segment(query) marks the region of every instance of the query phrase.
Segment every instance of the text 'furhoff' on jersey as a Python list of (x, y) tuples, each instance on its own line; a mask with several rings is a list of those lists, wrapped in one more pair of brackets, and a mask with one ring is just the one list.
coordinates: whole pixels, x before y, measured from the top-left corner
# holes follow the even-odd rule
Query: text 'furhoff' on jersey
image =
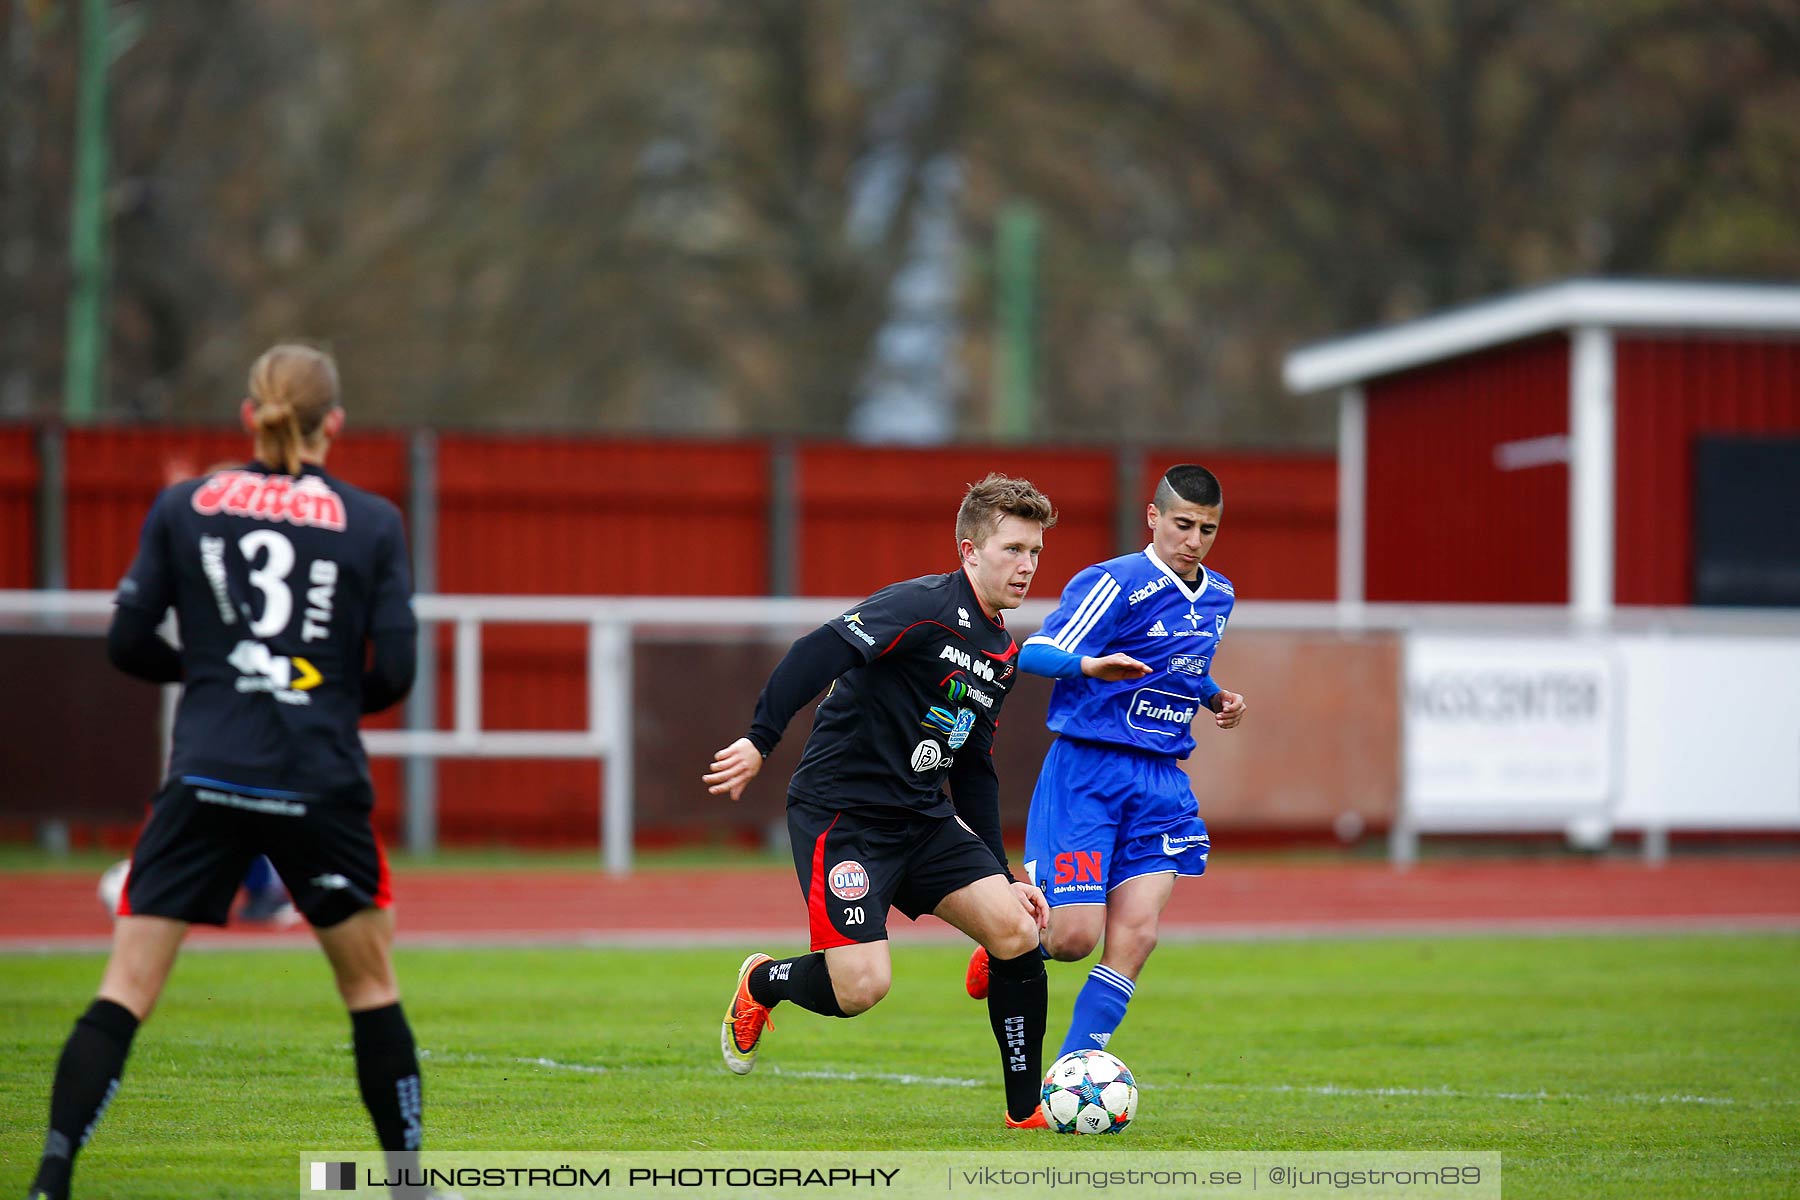
[(1209, 674), (1236, 600), (1229, 580), (1202, 566), (1194, 583), (1182, 579), (1147, 547), (1142, 552), (1118, 557), (1085, 569), (1069, 581), (1056, 611), (1025, 645), (1048, 644), (1068, 654), (1097, 657), (1123, 652), (1150, 666), (1151, 674), (1141, 679), (1110, 683), (1081, 675), (1055, 680), (1047, 719), (1048, 727), (1059, 735), (1186, 758), (1194, 747), (1192, 728), (1220, 688)]

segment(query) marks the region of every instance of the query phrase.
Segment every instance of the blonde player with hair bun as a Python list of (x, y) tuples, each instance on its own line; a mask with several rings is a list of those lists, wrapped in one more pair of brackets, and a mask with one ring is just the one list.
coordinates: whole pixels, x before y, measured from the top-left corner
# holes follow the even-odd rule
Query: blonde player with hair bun
[[(257, 358), (240, 411), (256, 457), (166, 486), (146, 517), (136, 558), (120, 585), (108, 638), (109, 659), (123, 671), (150, 682), (181, 682), (168, 774), (135, 845), (117, 909), (112, 950), (97, 996), (75, 1025), (56, 1067), (44, 1150), (30, 1200), (67, 1200), (75, 1157), (118, 1092), (133, 1039), (161, 994), (191, 924), (223, 925), (251, 860), (266, 854), (322, 945), (350, 1019), (355, 1075), (400, 1197), (428, 1196), (416, 1169), (422, 1134), (421, 1077), (412, 1032), (402, 1009), (391, 959), (393, 923), (387, 865), (370, 820), (374, 797), (358, 727), (360, 716), (399, 702), (413, 684), (417, 632), (402, 522), (395, 505), (327, 473), (324, 463), (344, 424), (337, 367), (329, 354), (310, 346), (281, 343)], [(178, 650), (156, 632), (169, 610), (178, 613), (182, 644)]]

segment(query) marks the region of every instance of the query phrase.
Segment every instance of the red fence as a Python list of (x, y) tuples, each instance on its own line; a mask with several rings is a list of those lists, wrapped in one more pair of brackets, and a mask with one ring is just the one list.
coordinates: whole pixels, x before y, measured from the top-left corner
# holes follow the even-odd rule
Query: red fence
[(0, 552), (0, 588), (27, 588), (33, 586), (37, 569), (36, 499), (40, 483), (40, 470), (35, 451), (33, 431), (26, 429), (0, 429)]
[[(919, 449), (804, 442), (785, 450), (774, 443), (446, 434), (436, 437), (437, 591), (451, 594), (763, 595), (780, 573), (803, 595), (863, 595), (892, 580), (954, 567), (954, 509), (964, 487), (992, 469), (1030, 478), (1054, 499), (1061, 518), (1049, 537), (1035, 595), (1052, 598), (1081, 566), (1144, 544), (1140, 511), (1158, 474), (1176, 461), (1203, 461), (1219, 474), (1227, 492), (1226, 519), (1212, 560), (1248, 598), (1329, 599), (1335, 580), (1335, 462), (1331, 457), (960, 446)], [(111, 588), (129, 565), (145, 510), (161, 485), (246, 454), (243, 434), (223, 429), (99, 428), (66, 431), (66, 577), (70, 588)], [(598, 767), (589, 763), (442, 761), (439, 765), (439, 831), (446, 842), (593, 843), (598, 837)], [(491, 728), (577, 729), (587, 723), (583, 632), (570, 628), (494, 627), (484, 631), (483, 721)], [(40, 586), (36, 533), (42, 476), (36, 429), (0, 427), (0, 587)], [(330, 469), (407, 507), (411, 485), (406, 433), (355, 431), (332, 450)], [(446, 724), (454, 708), (448, 630), (441, 635), (437, 709)], [(400, 771), (382, 762), (376, 780), (381, 796), (400, 796)], [(399, 805), (382, 804), (389, 835), (397, 826)], [(1122, 475), (1144, 495), (1120, 496)], [(1120, 529), (1140, 530), (1121, 546)], [(781, 543), (792, 559), (775, 562)]]

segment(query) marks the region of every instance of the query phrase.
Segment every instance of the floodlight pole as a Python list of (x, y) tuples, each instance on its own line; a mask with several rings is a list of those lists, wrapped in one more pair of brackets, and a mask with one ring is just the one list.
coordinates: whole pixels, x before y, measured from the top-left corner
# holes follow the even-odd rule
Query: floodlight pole
[(71, 201), (71, 268), (73, 279), (68, 308), (65, 365), (64, 412), (72, 423), (92, 420), (99, 407), (105, 336), (105, 300), (107, 265), (105, 194), (108, 163), (106, 124), (109, 18), (107, 0), (81, 0), (78, 92), (76, 122), (75, 175)]

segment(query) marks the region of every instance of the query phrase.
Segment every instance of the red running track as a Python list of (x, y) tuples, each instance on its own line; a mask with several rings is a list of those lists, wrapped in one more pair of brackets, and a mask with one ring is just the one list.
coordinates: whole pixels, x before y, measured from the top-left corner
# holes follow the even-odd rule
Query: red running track
[[(1403, 872), (1380, 863), (1275, 865), (1217, 863), (1206, 877), (1179, 883), (1164, 920), (1170, 938), (1247, 938), (1478, 933), (1554, 934), (1563, 932), (1800, 929), (1800, 857), (1724, 858), (1677, 859), (1657, 869), (1630, 861), (1433, 862)], [(394, 884), (401, 945), (692, 944), (778, 939), (782, 945), (803, 945), (807, 933), (802, 899), (791, 871), (659, 868), (618, 880), (595, 870), (421, 870), (397, 873)], [(0, 874), (0, 951), (105, 946), (110, 925), (95, 896), (96, 875)], [(234, 928), (221, 931), (197, 929), (191, 942), (204, 945), (283, 945), (311, 940), (304, 932)], [(895, 913), (889, 927), (897, 939), (960, 936), (932, 918), (914, 925)]]

